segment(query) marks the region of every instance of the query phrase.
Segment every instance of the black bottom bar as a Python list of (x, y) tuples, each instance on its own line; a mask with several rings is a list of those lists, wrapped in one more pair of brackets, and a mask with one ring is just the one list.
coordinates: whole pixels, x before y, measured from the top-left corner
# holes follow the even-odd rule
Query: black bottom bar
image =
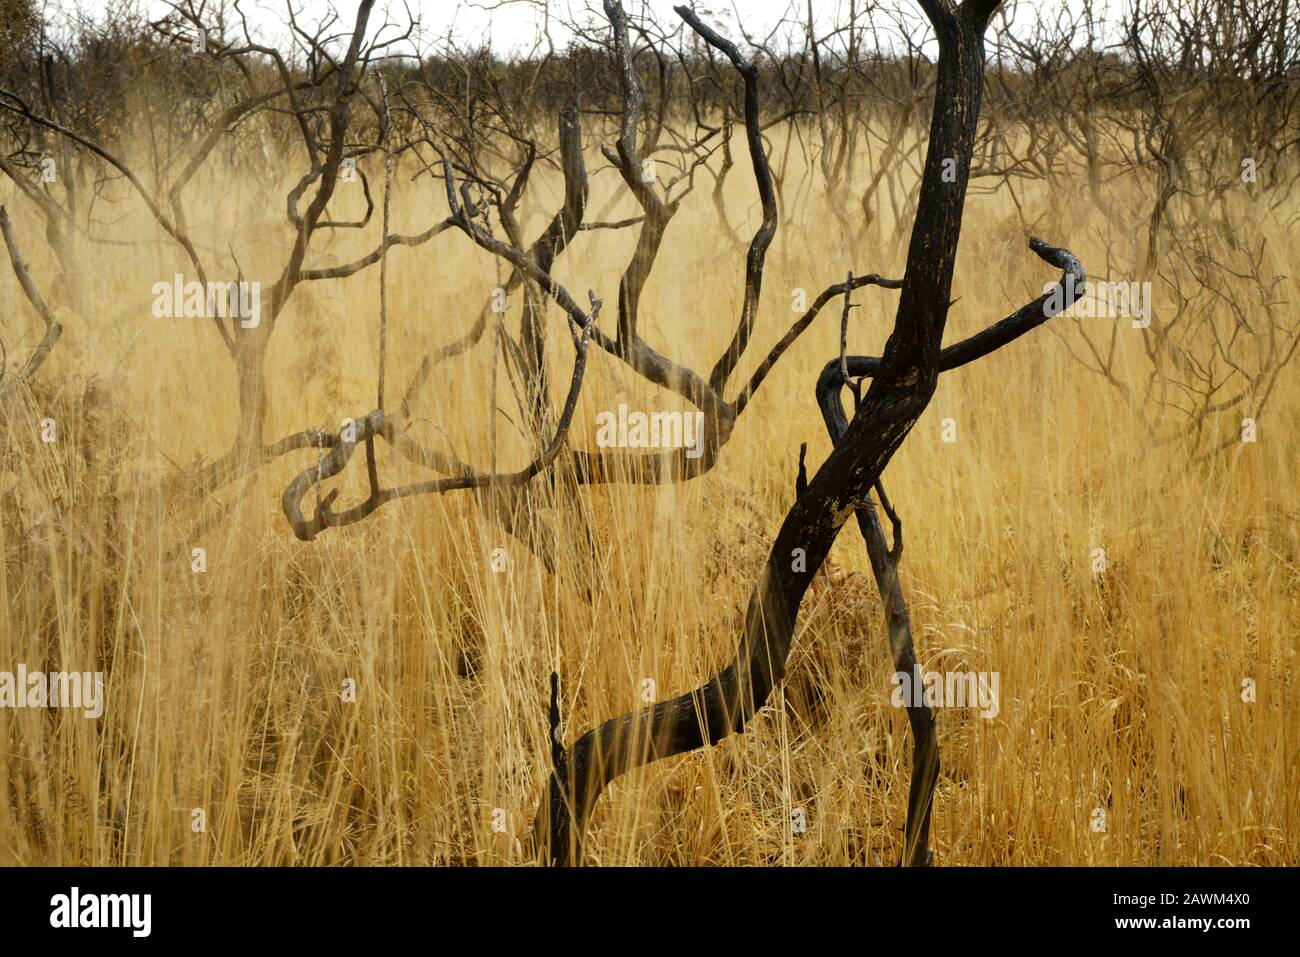
[(1280, 869), (1086, 869), (774, 870), (314, 869), (50, 869), (5, 869), (0, 900), (6, 946), (34, 938), (112, 941), (128, 947), (148, 942), (342, 947), (377, 944), (416, 932), (434, 946), (499, 949), (503, 937), (543, 946), (575, 933), (608, 943), (640, 941), (658, 948), (687, 943), (697, 950), (702, 936), (733, 944), (752, 939), (775, 949), (791, 933), (808, 943), (858, 938), (875, 948), (896, 942), (940, 944), (954, 933), (969, 942), (1005, 939), (1181, 941), (1196, 937), (1227, 943), (1257, 929), (1286, 929), (1294, 872)]

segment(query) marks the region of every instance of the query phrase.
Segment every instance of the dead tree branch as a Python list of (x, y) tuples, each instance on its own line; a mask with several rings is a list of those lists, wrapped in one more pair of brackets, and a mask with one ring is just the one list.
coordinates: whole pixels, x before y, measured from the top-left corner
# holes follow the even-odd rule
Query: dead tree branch
[(4, 370), (0, 365), (0, 398), (3, 398), (32, 377), (49, 355), (62, 333), (62, 327), (53, 314), (38, 291), (18, 248), (6, 209), (0, 205), (0, 228), (15, 275), (25, 296), (40, 317), (45, 327), (44, 334), (14, 379), (7, 383), (2, 382)]

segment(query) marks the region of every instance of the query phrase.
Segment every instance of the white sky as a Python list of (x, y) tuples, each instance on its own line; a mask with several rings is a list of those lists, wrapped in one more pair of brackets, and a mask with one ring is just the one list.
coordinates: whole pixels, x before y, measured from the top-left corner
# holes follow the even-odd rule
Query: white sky
[[(551, 36), (559, 48), (572, 36), (557, 21), (590, 20), (594, 13), (603, 24), (599, 0), (379, 0), (370, 23), (382, 23), (381, 11), (387, 9), (392, 20), (405, 24), (407, 8), (418, 21), (425, 40), (421, 47), (442, 46), (449, 34), (462, 46), (475, 46), (486, 40), (503, 55), (530, 50), (540, 35), (549, 7)], [(807, 0), (694, 0), (695, 8), (736, 40), (740, 40), (739, 21), (752, 36), (765, 34), (792, 10), (801, 19)], [(348, 28), (353, 24), (357, 3), (352, 0), (239, 0), (239, 6), (264, 37), (284, 48), (287, 3), (292, 2), (300, 23), (315, 25), (335, 8)], [(100, 16), (110, 7), (130, 4), (156, 19), (171, 9), (166, 0), (47, 0), (54, 9), (79, 10)], [(624, 0), (624, 6), (633, 17), (648, 13), (663, 27), (675, 27), (680, 21), (671, 8), (677, 0)], [(1077, 7), (1080, 0), (1007, 0), (1005, 6), (1018, 26), (1032, 20), (1034, 6), (1043, 11)], [(814, 19), (824, 27), (846, 20), (850, 0), (813, 0)], [(885, 12), (901, 11), (915, 21), (922, 15), (914, 0), (881, 0), (880, 5)], [(181, 0), (200, 8), (214, 9), (222, 0)], [(1124, 0), (1108, 0), (1112, 8)], [(223, 0), (228, 8), (233, 8), (232, 0)]]

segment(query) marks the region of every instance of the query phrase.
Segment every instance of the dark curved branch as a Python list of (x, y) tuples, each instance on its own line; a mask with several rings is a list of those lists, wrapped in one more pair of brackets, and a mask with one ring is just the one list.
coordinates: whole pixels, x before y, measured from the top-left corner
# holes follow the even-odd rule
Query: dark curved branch
[[(503, 256), (513, 266), (504, 288), (508, 294), (529, 282), (550, 293), (572, 319), (582, 315), (563, 287), (546, 285), (540, 277), (547, 276), (556, 258), (568, 247), (576, 232), (581, 229), (588, 191), (587, 176), (582, 154), (581, 131), (576, 110), (566, 108), (559, 117), (559, 138), (562, 170), (564, 177), (564, 202), (547, 227), (526, 253), (512, 246), (510, 256)], [(469, 349), (479, 341), (490, 317), (490, 302), (482, 308), (475, 324), (463, 338), (433, 354), (426, 355), (405, 391), (399, 415), (395, 419), (395, 426), (400, 428), (409, 420), (415, 400), (435, 366)], [(533, 333), (524, 333), (524, 351), (536, 357), (540, 369), (541, 355), (540, 303), (536, 303), (530, 287), (524, 310), (535, 319), (525, 318), (524, 329), (535, 326)], [(445, 223), (463, 229), (455, 203)], [(450, 170), (444, 161), (444, 174), (450, 199), (455, 200)], [(538, 402), (545, 397), (545, 387), (538, 383)], [(468, 232), (477, 243), (483, 232)], [(536, 271), (530, 274), (522, 263), (530, 264)]]
[(592, 231), (604, 229), (608, 229), (613, 230), (625, 228), (643, 222), (645, 217), (642, 215), (627, 218), (615, 221), (597, 221), (581, 223), (577, 228), (581, 231)]
[[(783, 678), (798, 608), (815, 572), (819, 569), (855, 503), (863, 500), (927, 403), (929, 391), (913, 388), (879, 396), (871, 411), (855, 419), (844, 438), (793, 505), (782, 524), (749, 602), (739, 646), (731, 662), (702, 687), (659, 704), (614, 718), (581, 736), (568, 751), (568, 781), (562, 782), (553, 776), (537, 822), (553, 863), (570, 863), (579, 859), (584, 823), (597, 797), (611, 780), (635, 767), (711, 744), (742, 730), (764, 704), (776, 683)], [(573, 808), (568, 847), (557, 843), (546, 818), (552, 805)], [(806, 564), (791, 561), (797, 549), (802, 551)], [(569, 801), (553, 795), (561, 788)]]
[[(144, 202), (154, 220), (164, 232), (181, 246), (195, 269), (198, 281), (207, 287), (207, 275), (194, 244), (185, 231), (168, 217), (153, 194), (149, 192), (129, 167), (112, 153), (97, 143), (56, 122), (33, 112), (21, 98), (7, 90), (0, 90), (0, 108), (6, 109), (83, 147), (101, 158), (124, 176)], [(235, 344), (229, 332), (218, 319), (213, 319), (216, 327), (231, 354), (235, 353)]]
[[(894, 547), (888, 547), (876, 510), (867, 497), (856, 507), (856, 515), (883, 606), (892, 661), (896, 672), (911, 675), (917, 662), (908, 612), (898, 571), (902, 550), (902, 523), (885, 492), (882, 481), (875, 482), (875, 491), (893, 527)], [(931, 861), (928, 845), (933, 793), (940, 768), (934, 715), (927, 705), (914, 699), (906, 704), (914, 741), (912, 769), (901, 863), (907, 866), (927, 866)], [(824, 372), (818, 381), (817, 398), (832, 444), (839, 444), (848, 425), (841, 401), (841, 388), (848, 383), (843, 374), (844, 358), (842, 354), (839, 362), (833, 364), (834, 378)]]
[[(1015, 340), (1071, 306), (1086, 290), (1086, 274), (1083, 266), (1068, 249), (1051, 245), (1037, 238), (1030, 238), (1029, 247), (1043, 260), (1063, 270), (1061, 280), (1045, 293), (1005, 318), (968, 338), (945, 348), (939, 353), (938, 370), (945, 372), (979, 359)], [(841, 433), (847, 425), (838, 395), (842, 382), (840, 361), (838, 357), (828, 363), (819, 377), (817, 389), (818, 401), (824, 417), (838, 421)], [(882, 358), (869, 356), (845, 356), (848, 374), (853, 377), (874, 377), (880, 369)]]
[(737, 397), (735, 404), (738, 415), (746, 406), (776, 363), (784, 353), (811, 324), (824, 306), (834, 297), (868, 285), (875, 285), (889, 289), (900, 289), (904, 281), (883, 278), (876, 274), (854, 276), (851, 281), (831, 286), (821, 293), (801, 318), (795, 322), (755, 371), (749, 382)]
[(168, 200), (177, 218), (178, 224), (182, 220), (180, 202), (182, 192), (223, 137), (229, 132), (230, 128), (266, 104), (283, 95), (292, 94), (294, 90), (301, 91), (312, 88), (310, 83), (303, 82), (293, 85), (291, 89), (280, 88), (252, 95), (228, 108), (212, 126), (191, 154), (190, 158), (168, 191)]
[(296, 194), (300, 194), (307, 184), (318, 179), (319, 185), (306, 211), (298, 222), (294, 243), (279, 277), (270, 291), (270, 313), (273, 323), (301, 278), (303, 263), (312, 237), (335, 190), (344, 153), (350, 101), (357, 90), (355, 72), (374, 0), (360, 0), (348, 48), (339, 70), (338, 86), (328, 113), (329, 142), (322, 161), (314, 163), (312, 172), (305, 176), (288, 199), (291, 216), (296, 203)]
[[(61, 335), (62, 328), (34, 284), (16, 243), (6, 209), (0, 205), (0, 229), (11, 261), (12, 267), (25, 296), (41, 318), (45, 326), (45, 332), (35, 348), (14, 380), (6, 384), (0, 383), (0, 399), (33, 375), (46, 359)], [(5, 369), (0, 363), (0, 378)]]
[(626, 14), (618, 0), (604, 0), (604, 9), (612, 27), (613, 50), (623, 103), (616, 157), (606, 156), (615, 163), (627, 185), (650, 219), (664, 212), (665, 205), (652, 186), (643, 179), (636, 140), (638, 122), (644, 101), (644, 94), (637, 78), (631, 55)]
[[(592, 294), (592, 310), (584, 317), (581, 334), (575, 342), (575, 363), (570, 388), (555, 433), (543, 451), (524, 468), (512, 473), (474, 473), (466, 468), (452, 477), (401, 486), (385, 488), (379, 485), (372, 440), (388, 431), (384, 415), (378, 408), (354, 422), (355, 441), (344, 441), (341, 435), (333, 443), (329, 454), (316, 465), (303, 471), (293, 479), (282, 495), (282, 508), (296, 536), (303, 541), (310, 541), (325, 528), (351, 524), (360, 521), (389, 501), (424, 494), (437, 494), (466, 489), (500, 489), (524, 485), (550, 465), (566, 445), (567, 435), (577, 404), (585, 371), (588, 342), (603, 303)], [(338, 474), (346, 467), (358, 443), (366, 444), (370, 485), (369, 495), (362, 503), (342, 512), (334, 512), (331, 507), (337, 496), (337, 490), (333, 490), (319, 501), (314, 515), (309, 519), (302, 513), (302, 500), (309, 489)]]
[(746, 258), (744, 292), (740, 321), (730, 344), (715, 364), (709, 375), (709, 386), (721, 395), (728, 379), (747, 347), (758, 312), (766, 253), (776, 232), (778, 216), (771, 172), (762, 141), (762, 129), (759, 117), (759, 74), (754, 64), (745, 60), (734, 43), (723, 37), (707, 25), (687, 6), (675, 6), (674, 11), (711, 46), (725, 54), (742, 77), (744, 84), (744, 116), (747, 143), (762, 209), (762, 220), (751, 241)]
[[(529, 255), (541, 271), (549, 273), (557, 256), (569, 245), (580, 227), (585, 212), (588, 195), (588, 183), (582, 152), (581, 131), (577, 109), (571, 106), (561, 111), (559, 118), (559, 140), (564, 186), (564, 202), (542, 234), (529, 250)], [(520, 350), (527, 367), (527, 410), (536, 436), (545, 435), (548, 413), (549, 376), (545, 354), (545, 304), (535, 284), (527, 282), (521, 319)], [(518, 201), (516, 197), (505, 202), (508, 207)], [(524, 173), (516, 181), (516, 189), (521, 185)]]
[(392, 234), (388, 235), (382, 245), (358, 260), (343, 265), (302, 270), (300, 277), (302, 281), (313, 281), (329, 279), (346, 278), (379, 261), (385, 250), (394, 246), (419, 246), (456, 224), (449, 217), (435, 224), (424, 232), (412, 235)]

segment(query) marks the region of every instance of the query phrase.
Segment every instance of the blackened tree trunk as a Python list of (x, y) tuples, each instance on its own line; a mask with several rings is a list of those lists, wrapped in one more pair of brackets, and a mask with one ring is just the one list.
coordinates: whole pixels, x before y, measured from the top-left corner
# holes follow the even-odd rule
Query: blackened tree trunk
[(538, 811), (538, 833), (553, 864), (575, 863), (580, 857), (582, 834), (593, 803), (612, 779), (640, 765), (712, 744), (743, 730), (784, 675), (796, 617), (804, 594), (847, 519), (861, 506), (932, 397), (940, 371), (940, 355), (980, 104), (984, 59), (983, 32), (1000, 0), (968, 0), (959, 7), (950, 0), (918, 0), (935, 28), (939, 46), (938, 77), (928, 150), (898, 312), (877, 371), (859, 411), (834, 450), (786, 515), (750, 599), (739, 645), (734, 660), (702, 687), (673, 699), (611, 719), (582, 735), (555, 766), (548, 797)]

